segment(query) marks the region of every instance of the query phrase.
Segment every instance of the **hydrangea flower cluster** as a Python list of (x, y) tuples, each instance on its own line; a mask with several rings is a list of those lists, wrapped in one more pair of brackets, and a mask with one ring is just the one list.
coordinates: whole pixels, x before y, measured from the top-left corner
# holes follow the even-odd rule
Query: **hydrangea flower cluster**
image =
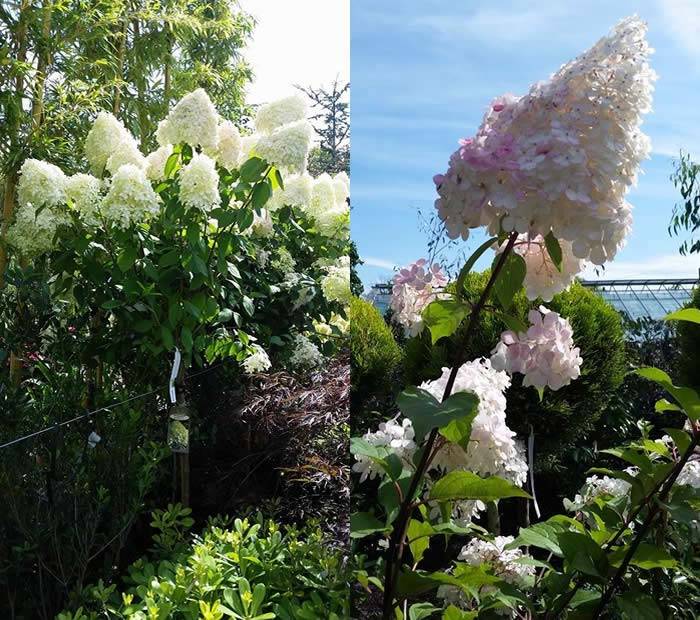
[(152, 187), (143, 169), (132, 164), (128, 164), (121, 167), (112, 178), (109, 189), (100, 206), (101, 213), (106, 219), (121, 228), (127, 228), (131, 225), (145, 220), (155, 215), (159, 212), (161, 200)]
[(81, 217), (87, 224), (95, 226), (99, 225), (99, 210), (101, 186), (100, 180), (90, 175), (79, 173), (67, 178), (65, 190), (67, 197), (73, 202)]
[(65, 194), (67, 178), (61, 169), (54, 165), (44, 161), (33, 159), (28, 159), (22, 164), (17, 189), (17, 198), (20, 208), (31, 204), (37, 209), (44, 207), (56, 207), (65, 202)]
[(180, 192), (180, 199), (185, 206), (208, 211), (218, 206), (221, 201), (218, 188), (219, 178), (214, 160), (204, 154), (195, 153), (189, 163), (181, 169), (179, 174)]
[[(506, 373), (495, 369), (487, 358), (464, 363), (459, 369), (456, 376), (452, 393), (465, 392), (476, 394), (479, 398), (478, 412), (473, 422), (469, 445), (466, 450), (457, 444), (446, 441), (433, 458), (431, 466), (444, 472), (459, 470), (471, 471), (483, 476), (496, 475), (507, 479), (518, 485), (522, 485), (526, 480), (528, 468), (523, 449), (515, 440), (515, 433), (506, 425), (506, 405), (505, 390), (510, 386), (510, 379)], [(441, 400), (451, 371), (448, 367), (443, 369), (442, 375), (436, 380), (424, 383), (420, 387), (433, 395), (437, 400)]]
[[(410, 420), (404, 418), (400, 423), (396, 418), (380, 424), (378, 430), (374, 432), (368, 432), (363, 436), (364, 440), (375, 447), (386, 448), (392, 453), (398, 456), (406, 465), (410, 465), (413, 456), (417, 448), (414, 440), (415, 434)], [(368, 457), (364, 455), (355, 455), (356, 461), (352, 467), (353, 471), (360, 474), (360, 483), (368, 479), (373, 479), (378, 475), (382, 475), (382, 470)]]
[(172, 145), (168, 144), (160, 147), (155, 151), (149, 154), (146, 158), (146, 173), (148, 178), (152, 181), (162, 181), (165, 177), (165, 168), (168, 159), (172, 153), (173, 149)]
[(215, 149), (217, 144), (219, 116), (207, 93), (201, 87), (183, 97), (169, 113), (167, 117), (159, 123), (156, 135), (157, 140), (160, 145), (185, 143), (195, 148), (200, 145), (203, 149)]
[(61, 225), (67, 224), (67, 217), (59, 215), (47, 207), (38, 212), (31, 203), (19, 209), (15, 215), (15, 220), (8, 230), (6, 238), (9, 245), (19, 250), (25, 258), (35, 257), (51, 250), (56, 233)]
[(439, 298), (448, 281), (439, 264), (428, 265), (427, 259), (421, 259), (403, 268), (394, 276), (390, 306), (393, 312), (392, 320), (403, 326), (408, 335), (415, 336), (419, 334), (423, 328), (422, 312), (428, 304)]
[(540, 235), (531, 236), (527, 233), (519, 235), (513, 250), (524, 258), (527, 270), (524, 281), (525, 292), (528, 299), (533, 300), (540, 298), (546, 302), (551, 300), (554, 295), (567, 289), (585, 266), (585, 261), (575, 257), (569, 241), (560, 241), (560, 247), (562, 252), (561, 271), (557, 268), (547, 251), (544, 238)]
[(241, 152), (241, 137), (238, 128), (230, 121), (223, 121), (218, 125), (217, 132), (217, 142), (215, 148), (211, 149), (209, 153), (222, 167), (229, 170), (235, 168), (238, 164)]
[(103, 174), (110, 156), (116, 151), (123, 142), (134, 140), (122, 123), (113, 115), (102, 110), (97, 116), (86, 138), (84, 146), (84, 151), (90, 165), (92, 173), (99, 177)]
[(254, 352), (242, 362), (242, 367), (247, 374), (253, 374), (266, 371), (271, 368), (271, 362), (269, 357), (265, 350), (260, 345), (253, 345)]
[(305, 99), (299, 93), (268, 104), (263, 105), (258, 108), (255, 120), (255, 124), (256, 130), (262, 133), (270, 133), (279, 127), (283, 125), (305, 119), (307, 115), (308, 107)]
[(319, 367), (323, 362), (323, 356), (316, 345), (304, 335), (299, 334), (295, 336), (293, 343), (293, 350), (289, 360), (292, 368), (301, 371), (308, 371)]
[[(572, 501), (565, 499), (564, 504), (567, 509), (571, 511), (577, 511), (590, 504), (600, 497), (615, 498), (623, 496), (627, 494), (631, 487), (630, 483), (623, 479), (616, 478), (605, 476), (592, 475), (586, 479), (579, 492)], [(638, 472), (636, 468), (631, 467), (624, 470), (634, 477)]]
[(497, 234), (502, 224), (503, 229), (544, 236), (552, 230), (557, 239), (569, 242), (574, 256), (600, 265), (612, 259), (625, 240), (631, 224), (631, 207), (625, 200), (625, 193), (634, 182), (640, 162), (651, 152), (649, 140), (640, 129), (642, 115), (650, 110), (655, 75), (648, 63), (651, 50), (645, 38), (647, 26), (635, 16), (622, 20), (609, 34), (580, 56), (560, 68), (549, 80), (535, 84), (525, 96), (504, 95), (492, 102), (475, 137), (461, 141), (460, 147), (451, 157), (448, 171), (434, 178), (439, 196), (435, 206), (451, 238), (467, 238), (471, 228), (486, 226), (491, 234)]
[(345, 305), (349, 304), (352, 297), (350, 282), (350, 260), (348, 256), (342, 256), (336, 264), (325, 267), (327, 274), (321, 278), (321, 288), (325, 297), (330, 301), (337, 301)]
[(494, 367), (499, 370), (504, 370), (511, 375), (516, 372), (524, 375), (523, 385), (539, 388), (548, 387), (555, 391), (567, 385), (574, 379), (579, 378), (582, 361), (579, 348), (574, 346), (572, 329), (568, 320), (542, 306), (537, 310), (531, 310), (528, 315), (531, 326), (525, 334), (511, 331), (503, 332), (500, 342), (492, 352), (491, 361)]

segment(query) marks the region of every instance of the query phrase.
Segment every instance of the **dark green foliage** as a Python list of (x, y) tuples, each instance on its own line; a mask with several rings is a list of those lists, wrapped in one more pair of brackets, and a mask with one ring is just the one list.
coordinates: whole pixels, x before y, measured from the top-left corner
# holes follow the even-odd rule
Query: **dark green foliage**
[(363, 412), (384, 402), (392, 395), (403, 356), (401, 349), (394, 339), (392, 332), (377, 309), (371, 303), (355, 297), (350, 303), (350, 343), (352, 359), (352, 399), (353, 423), (358, 429), (366, 425), (363, 419)]
[[(593, 292), (576, 283), (569, 290), (554, 297), (546, 306), (569, 319), (573, 328), (576, 346), (580, 347), (583, 360), (580, 378), (558, 391), (546, 390), (542, 403), (533, 388), (523, 388), (521, 376), (515, 376), (508, 392), (508, 425), (522, 437), (528, 436), (531, 424), (536, 435), (537, 469), (542, 470), (558, 469), (564, 456), (585, 439), (603, 413), (612, 394), (622, 381), (626, 366), (625, 348), (621, 318), (613, 308)], [(454, 343), (460, 341), (460, 333), (431, 347), (429, 335), (425, 332), (421, 337), (408, 341), (405, 350), (406, 357), (405, 370), (407, 384), (416, 384), (439, 376), (442, 367), (451, 365), (457, 352)], [(506, 325), (492, 313), (483, 313), (472, 339), (468, 342), (466, 360), (490, 355)], [(465, 283), (468, 297), (475, 300), (487, 281), (488, 272), (477, 274), (470, 274)], [(529, 302), (522, 291), (515, 296), (512, 314), (526, 321), (528, 310), (538, 304)]]
[[(679, 321), (677, 324), (677, 331), (678, 335), (680, 356), (678, 366), (678, 377), (679, 385), (692, 386), (696, 388), (700, 387), (700, 325), (685, 321)], [(688, 307), (700, 308), (700, 287), (696, 287), (691, 300), (687, 306)]]

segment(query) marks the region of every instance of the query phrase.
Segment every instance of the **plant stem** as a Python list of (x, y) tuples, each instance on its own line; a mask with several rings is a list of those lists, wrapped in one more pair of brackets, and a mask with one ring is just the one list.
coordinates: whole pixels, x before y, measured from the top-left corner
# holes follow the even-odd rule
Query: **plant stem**
[[(406, 533), (414, 505), (413, 498), (417, 489), (427, 470), (434, 455), (433, 448), (438, 435), (438, 429), (433, 427), (424, 448), (421, 459), (411, 480), (408, 491), (405, 496), (392, 532), (385, 570), (383, 609), (383, 620), (391, 620), (391, 615)], [(479, 316), (485, 305), (493, 287), (517, 239), (517, 232), (513, 231), (510, 235), (507, 243), (478, 301), (472, 308), (469, 320), (461, 345), (468, 343), (476, 327)], [(446, 400), (451, 394), (458, 371), (465, 360), (466, 346), (458, 346), (452, 368), (443, 394), (442, 401)], [(462, 291), (458, 290), (456, 294), (461, 295)]]
[[(661, 511), (659, 504), (655, 503), (650, 509), (643, 523), (631, 544), (609, 586), (604, 590), (599, 604), (593, 615), (593, 620), (598, 619), (611, 600), (616, 590), (621, 584), (627, 569), (652, 522)], [(665, 501), (680, 473), (697, 446), (700, 442), (700, 434), (696, 433), (687, 449), (677, 464), (666, 478), (663, 487), (659, 493), (658, 497), (660, 501)]]

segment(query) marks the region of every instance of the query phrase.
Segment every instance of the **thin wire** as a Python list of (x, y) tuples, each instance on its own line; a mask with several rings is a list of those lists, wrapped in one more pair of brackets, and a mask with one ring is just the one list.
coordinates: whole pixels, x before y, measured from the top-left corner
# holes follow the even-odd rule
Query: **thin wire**
[[(0, 445), (0, 450), (53, 430), (56, 430), (60, 428), (102, 412), (110, 411), (114, 408), (145, 397), (150, 396), (159, 392), (165, 388), (158, 388), (151, 391), (131, 397), (120, 402), (93, 410), (80, 415), (68, 420), (56, 423), (56, 424), (15, 439)], [(221, 366), (224, 362), (221, 362), (216, 365), (189, 375), (190, 379), (210, 372)]]

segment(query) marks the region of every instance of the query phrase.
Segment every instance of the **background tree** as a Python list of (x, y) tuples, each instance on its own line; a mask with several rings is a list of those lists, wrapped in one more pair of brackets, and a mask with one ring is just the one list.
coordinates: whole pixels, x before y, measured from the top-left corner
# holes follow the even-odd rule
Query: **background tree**
[(679, 252), (684, 255), (690, 253), (700, 253), (700, 239), (696, 236), (700, 228), (700, 185), (698, 181), (698, 173), (700, 169), (700, 165), (692, 161), (689, 154), (681, 152), (678, 160), (674, 162), (674, 170), (670, 178), (674, 185), (681, 193), (682, 201), (674, 205), (671, 221), (668, 229), (670, 236), (678, 235), (685, 230), (690, 236), (680, 245)]
[(350, 83), (341, 84), (337, 78), (329, 89), (295, 86), (311, 99), (313, 108), (316, 112), (310, 117), (321, 140), (319, 146), (311, 151), (309, 162), (309, 172), (315, 176), (324, 172), (334, 174), (343, 171), (349, 174), (350, 164), (350, 127), (348, 94), (349, 96)]

